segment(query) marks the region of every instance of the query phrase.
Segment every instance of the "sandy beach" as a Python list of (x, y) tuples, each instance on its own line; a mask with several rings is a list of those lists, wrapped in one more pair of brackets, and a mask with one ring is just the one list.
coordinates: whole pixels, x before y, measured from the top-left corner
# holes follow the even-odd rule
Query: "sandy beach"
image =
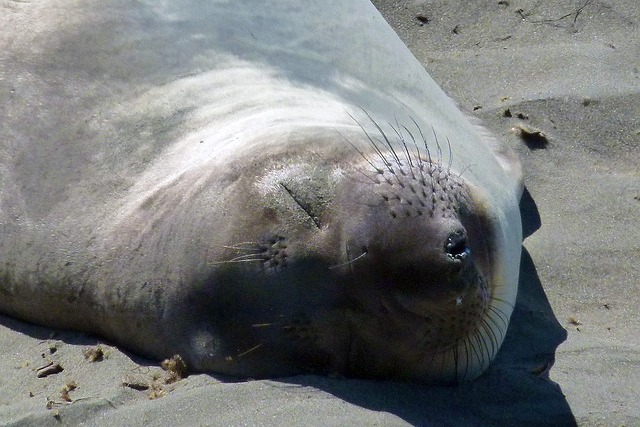
[(572, 0), (410, 1), (374, 0), (375, 5), (437, 83), (461, 108), (480, 118), (495, 134), (515, 147), (524, 167), (526, 191), (521, 204), (525, 235), (517, 303), (505, 341), (494, 363), (478, 380), (454, 388), (311, 376), (240, 382), (198, 373), (176, 381), (154, 361), (144, 360), (90, 336), (35, 326), (0, 316), (0, 425), (23, 426), (94, 425), (152, 426), (157, 425), (317, 425), (454, 426), (527, 425), (640, 426), (640, 135), (640, 4), (634, 0)]

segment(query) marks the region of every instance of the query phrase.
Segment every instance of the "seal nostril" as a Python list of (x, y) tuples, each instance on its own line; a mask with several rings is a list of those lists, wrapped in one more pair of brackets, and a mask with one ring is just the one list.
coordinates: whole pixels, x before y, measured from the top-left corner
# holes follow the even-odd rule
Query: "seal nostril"
[(470, 250), (467, 244), (467, 239), (465, 233), (461, 231), (456, 231), (458, 232), (453, 233), (448, 236), (447, 241), (445, 245), (445, 250), (448, 256), (455, 260), (463, 260), (470, 254)]

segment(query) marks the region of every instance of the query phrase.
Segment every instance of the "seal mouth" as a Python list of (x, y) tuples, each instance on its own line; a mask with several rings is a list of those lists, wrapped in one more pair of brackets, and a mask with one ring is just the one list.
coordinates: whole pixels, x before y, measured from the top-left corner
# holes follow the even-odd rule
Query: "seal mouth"
[(497, 320), (492, 320), (492, 297), (486, 279), (481, 272), (474, 269), (473, 273), (468, 273), (465, 280), (472, 280), (464, 290), (448, 292), (435, 298), (431, 295), (406, 289), (382, 290), (378, 289), (377, 308), (369, 306), (352, 314), (346, 371), (349, 376), (376, 378), (388, 378), (442, 384), (455, 384), (475, 378), (486, 368), (497, 350), (502, 333), (496, 330), (502, 324)]
[[(433, 317), (434, 309), (434, 302), (419, 298), (402, 294), (397, 294), (393, 299), (396, 304), (396, 307), (391, 307), (387, 299), (382, 299), (382, 304), (388, 309), (396, 310), (399, 308), (405, 312), (410, 313), (420, 318), (429, 320)], [(448, 301), (439, 303), (449, 306), (458, 308), (462, 306), (465, 297), (462, 295), (458, 295)]]
[[(421, 351), (438, 352), (450, 347), (474, 334), (482, 322), (490, 303), (490, 295), (483, 276), (477, 272), (466, 272), (459, 280), (466, 282), (466, 286), (460, 291), (452, 291), (440, 297), (435, 298), (415, 292), (397, 291), (385, 296), (381, 296), (380, 301), (384, 311), (381, 315), (391, 321), (391, 327), (399, 331), (404, 331), (414, 335), (412, 341)], [(448, 285), (452, 288), (461, 288), (461, 285)]]

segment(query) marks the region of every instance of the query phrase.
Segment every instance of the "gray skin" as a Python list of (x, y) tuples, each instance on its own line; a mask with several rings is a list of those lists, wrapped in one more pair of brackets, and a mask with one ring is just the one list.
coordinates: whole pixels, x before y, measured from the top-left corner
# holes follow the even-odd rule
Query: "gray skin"
[(363, 1), (332, 1), (297, 9), (297, 2), (277, 1), (265, 4), (187, 1), (149, 2), (51, 0), (37, 4), (13, 3), (2, 6), (0, 46), (0, 233), (0, 312), (43, 325), (95, 333), (141, 355), (161, 359), (178, 353), (192, 370), (255, 378), (314, 372), (426, 382), (460, 382), (474, 379), (486, 369), (502, 342), (516, 296), (521, 239), (518, 199), (521, 191), (519, 164), (509, 150), (464, 117), (413, 57), (370, 3)]

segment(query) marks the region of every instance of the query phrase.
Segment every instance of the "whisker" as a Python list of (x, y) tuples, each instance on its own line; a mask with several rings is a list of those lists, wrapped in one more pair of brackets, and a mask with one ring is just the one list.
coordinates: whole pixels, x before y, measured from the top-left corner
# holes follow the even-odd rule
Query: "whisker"
[[(401, 126), (398, 121), (396, 116), (395, 118), (396, 122), (396, 127), (390, 124), (389, 125), (394, 131), (397, 135), (399, 140), (402, 144), (405, 152), (406, 158), (412, 172), (412, 177), (415, 179), (413, 175), (413, 170), (414, 166), (412, 157), (407, 145), (406, 140), (404, 136), (401, 131)], [(413, 138), (411, 134), (409, 131), (409, 135)], [(405, 130), (406, 130), (406, 127), (402, 126)]]
[(456, 344), (452, 349), (452, 350), (454, 362), (454, 381), (456, 384), (459, 383), (458, 376), (459, 356), (458, 346)]
[[(338, 132), (345, 141), (350, 145), (351, 145), (354, 150), (371, 166), (373, 170), (380, 174), (384, 171), (376, 167), (373, 163), (360, 149), (347, 138), (338, 131)], [(371, 179), (373, 179), (372, 178), (363, 173), (366, 176)]]
[(432, 133), (433, 133), (437, 149), (437, 153), (438, 157), (437, 161), (438, 165), (441, 165), (442, 163), (442, 152), (440, 144), (434, 127), (432, 125)]
[(476, 331), (479, 337), (482, 341), (482, 348), (486, 349), (487, 357), (491, 360), (491, 354), (495, 353), (496, 349), (497, 342), (494, 344), (493, 340), (490, 341), (491, 346), (490, 348), (486, 340), (487, 336), (491, 334), (491, 329), (487, 322), (485, 317), (480, 322)]
[(448, 162), (447, 173), (449, 174), (451, 169), (453, 160), (452, 155), (452, 147), (449, 139), (447, 136), (447, 141), (449, 152), (449, 157)]
[(383, 130), (367, 111), (363, 109), (363, 111), (374, 125), (383, 138), (387, 146), (393, 155), (394, 159), (395, 157), (396, 162), (399, 166), (402, 164), (399, 157), (396, 152), (393, 146), (387, 136)]
[(465, 166), (458, 175), (458, 178), (461, 178), (464, 172), (465, 172), (471, 168), (469, 167), (475, 166), (475, 164), (470, 164), (466, 166)]
[(422, 130), (413, 117), (410, 116), (410, 118), (418, 130), (421, 136), (427, 155), (427, 157), (429, 165), (432, 165), (433, 163), (426, 139), (422, 131)]
[(496, 301), (506, 305), (507, 305), (512, 311), (515, 307), (514, 303), (499, 297), (493, 296), (491, 300)]
[(419, 164), (420, 163), (422, 162), (421, 155), (418, 145), (414, 136), (410, 130), (405, 126), (404, 125), (400, 125), (404, 130), (410, 137), (416, 150), (416, 158)]
[(487, 310), (489, 310), (497, 315), (501, 320), (505, 328), (508, 326), (509, 320), (509, 316), (503, 311), (497, 307), (493, 304), (490, 304), (487, 308)]
[[(413, 117), (410, 117), (420, 134), (423, 141), (424, 146), (427, 153), (428, 161), (428, 173), (431, 179), (430, 181), (431, 185), (431, 192), (432, 196), (431, 201), (431, 212), (435, 211), (435, 203), (436, 205), (435, 196), (436, 191), (435, 184), (435, 179), (434, 174), (436, 170), (428, 145), (427, 141), (422, 130)], [(432, 131), (434, 132), (434, 136), (436, 141), (437, 149), (438, 153), (440, 153), (440, 147), (437, 138), (435, 134), (435, 130), (432, 126)]]
[[(360, 122), (347, 111), (347, 113), (360, 128), (367, 138), (369, 142), (380, 159), (389, 172), (394, 173), (390, 163), (387, 159), (382, 151), (378, 146), (369, 133)], [(382, 170), (379, 169), (372, 165), (372, 166), (378, 173), (382, 173)], [(367, 114), (365, 110), (365, 114), (371, 118), (368, 113)], [(377, 123), (373, 122), (375, 123), (377, 127)]]
[[(500, 317), (500, 321), (503, 325), (499, 325), (493, 317), (494, 316), (487, 316), (489, 320), (493, 323), (496, 329), (500, 331), (501, 338), (502, 338), (506, 335), (506, 331), (508, 327), (508, 323), (501, 318)], [(494, 313), (496, 312), (491, 311)]]
[(235, 263), (254, 262), (260, 262), (265, 261), (261, 258), (257, 258), (259, 259), (252, 259), (234, 260), (220, 261), (216, 261), (210, 262), (211, 265), (215, 265), (228, 264)]
[(258, 258), (254, 258), (260, 256), (260, 254), (258, 253), (250, 253), (248, 254), (238, 255), (238, 256), (233, 258), (230, 260), (228, 261), (238, 261), (252, 259), (260, 259)]
[[(373, 139), (359, 121), (348, 112), (346, 112), (356, 123), (360, 128), (363, 132), (369, 141), (374, 150), (380, 158), (383, 163), (390, 173), (394, 173), (390, 162), (386, 158), (381, 150)], [(372, 165), (372, 166), (378, 173), (382, 173), (382, 170), (379, 169)]]
[[(218, 246), (226, 249), (230, 249), (234, 250), (239, 251), (251, 250), (255, 248), (255, 246), (257, 246), (260, 244), (257, 242), (242, 242), (232, 246), (224, 245), (220, 245)], [(240, 245), (246, 245), (249, 247), (243, 247)]]
[[(427, 183), (424, 173), (424, 166), (425, 162), (423, 160), (420, 152), (419, 147), (415, 138), (408, 128), (404, 126), (402, 126), (409, 135), (413, 142), (414, 146), (416, 150), (416, 157), (418, 161), (419, 167), (417, 168), (420, 174), (420, 181), (419, 181), (422, 186), (426, 187)], [(433, 176), (430, 171), (431, 167), (431, 163), (428, 161), (427, 166), (429, 175), (431, 179), (431, 189), (433, 193), (434, 187)], [(423, 197), (427, 197), (426, 196), (423, 189)]]
[[(485, 334), (490, 335), (491, 349), (491, 354), (495, 354), (498, 348), (498, 341), (496, 336), (491, 327), (487, 322), (487, 319), (483, 319), (481, 323), (480, 327), (484, 330)], [(487, 342), (483, 340), (483, 341), (486, 346)], [(489, 319), (492, 320), (490, 316), (489, 315)]]
[(462, 381), (463, 381), (467, 378), (469, 366), (469, 361), (470, 357), (469, 348), (470, 343), (468, 340), (463, 340), (465, 359), (464, 374), (462, 377)]
[[(468, 339), (470, 343), (474, 354), (477, 361), (482, 364), (484, 360), (484, 354), (480, 351), (478, 350), (482, 349), (483, 345), (483, 341), (482, 341), (478, 330), (476, 329), (471, 337), (468, 338)], [(475, 340), (475, 344), (473, 344), (472, 339)]]
[[(406, 158), (408, 163), (410, 167), (411, 177), (413, 180), (417, 180), (417, 177), (415, 173), (416, 166), (422, 164), (422, 160), (420, 158), (420, 153), (417, 147), (415, 139), (413, 135), (406, 126), (398, 124), (396, 120), (397, 129), (390, 125), (397, 134), (403, 146)], [(414, 160), (406, 142), (406, 139), (401, 131), (400, 131), (402, 127), (405, 130), (411, 139), (416, 150), (416, 163), (414, 166)], [(422, 167), (418, 167), (422, 180), (420, 181), (424, 186), (424, 181), (425, 183)]]
[(263, 344), (257, 344), (257, 345), (241, 353), (237, 354), (236, 358), (237, 357), (242, 357), (254, 351), (263, 346)]
[(363, 252), (363, 253), (355, 258), (348, 261), (344, 263), (328, 267), (329, 269), (333, 269), (341, 267), (352, 264), (356, 261), (367, 255), (367, 252)]

